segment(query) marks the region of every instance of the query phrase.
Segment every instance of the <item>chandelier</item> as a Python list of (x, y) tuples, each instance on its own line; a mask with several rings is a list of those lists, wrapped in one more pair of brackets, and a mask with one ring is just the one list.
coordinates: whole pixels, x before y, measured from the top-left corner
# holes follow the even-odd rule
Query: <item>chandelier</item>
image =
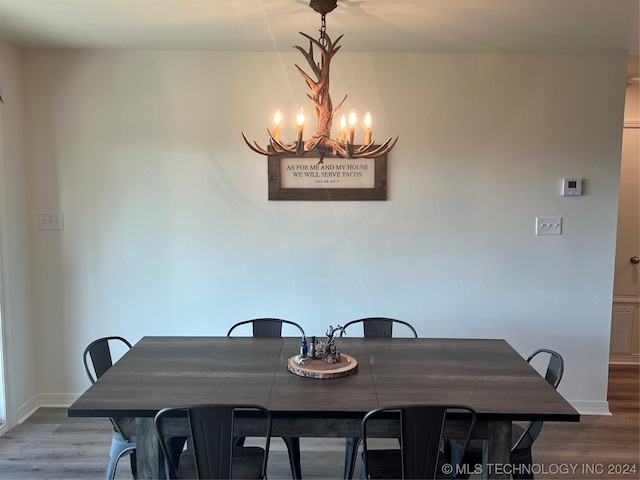
[[(267, 156), (274, 155), (278, 156), (289, 155), (299, 156), (308, 153), (318, 154), (321, 163), (325, 155), (341, 158), (375, 158), (386, 154), (397, 144), (398, 136), (388, 139), (384, 144), (378, 145), (372, 140), (371, 131), (372, 117), (368, 111), (364, 118), (364, 143), (355, 146), (354, 141), (357, 116), (353, 109), (348, 116), (343, 115), (339, 124), (340, 128), (338, 139), (331, 138), (331, 129), (334, 118), (346, 101), (347, 95), (334, 109), (329, 90), (329, 73), (331, 60), (341, 47), (338, 44), (342, 35), (333, 43), (326, 31), (326, 14), (337, 8), (337, 0), (311, 0), (309, 6), (321, 15), (321, 23), (320, 36), (318, 40), (300, 31), (301, 35), (309, 40), (309, 49), (306, 50), (299, 46), (295, 46), (305, 57), (316, 79), (303, 71), (299, 66), (295, 65), (312, 92), (306, 96), (312, 101), (317, 123), (316, 132), (307, 140), (303, 139), (305, 120), (304, 111), (302, 107), (296, 117), (296, 134), (294, 143), (284, 143), (280, 137), (280, 126), (281, 116), (279, 110), (274, 116), (274, 131), (268, 131), (270, 143), (266, 150), (256, 142), (251, 143), (242, 131), (242, 136), (247, 145), (255, 152)], [(321, 58), (317, 64), (314, 58), (314, 46), (320, 52)]]

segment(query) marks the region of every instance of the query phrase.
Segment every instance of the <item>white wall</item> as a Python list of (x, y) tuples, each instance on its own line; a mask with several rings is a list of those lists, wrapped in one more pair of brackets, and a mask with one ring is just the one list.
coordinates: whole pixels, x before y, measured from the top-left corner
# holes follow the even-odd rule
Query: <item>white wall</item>
[(24, 152), (24, 120), (22, 58), (20, 50), (0, 43), (0, 86), (5, 103), (0, 104), (0, 241), (3, 284), (0, 288), (3, 292), (2, 303), (2, 315), (5, 353), (5, 383), (11, 387), (6, 390), (7, 410), (7, 425), (16, 424), (19, 409), (26, 413), (37, 407), (36, 397), (38, 389), (34, 347), (35, 342), (31, 310), (31, 296), (29, 268), (29, 240), (27, 224), (31, 216), (28, 206), (27, 181)]
[[(524, 356), (540, 346), (559, 350), (566, 359), (566, 372), (560, 391), (582, 411), (605, 411), (608, 356), (626, 62), (626, 55), (525, 55), (381, 53), (340, 53), (333, 61), (332, 94), (335, 103), (348, 93), (346, 108), (374, 114), (374, 137), (380, 141), (399, 133), (400, 141), (389, 157), (387, 202), (267, 202), (267, 161), (244, 146), (240, 131), (263, 143), (275, 108), (290, 116), (301, 103), (311, 110), (303, 81), (292, 64), (305, 62), (298, 53), (116, 52), (24, 51), (24, 67), (29, 174), (32, 184), (29, 220), (39, 212), (63, 211), (65, 227), (63, 232), (39, 231), (30, 220), (34, 316), (39, 394), (80, 394), (88, 385), (80, 363), (83, 347), (95, 337), (120, 333), (135, 341), (145, 335), (224, 335), (230, 323), (257, 316), (276, 316), (301, 322), (308, 333), (321, 335), (328, 326), (371, 315), (399, 317), (414, 324), (420, 336), (504, 337)], [(563, 216), (563, 236), (534, 237), (535, 216)], [(585, 178), (583, 198), (559, 196), (562, 177)]]

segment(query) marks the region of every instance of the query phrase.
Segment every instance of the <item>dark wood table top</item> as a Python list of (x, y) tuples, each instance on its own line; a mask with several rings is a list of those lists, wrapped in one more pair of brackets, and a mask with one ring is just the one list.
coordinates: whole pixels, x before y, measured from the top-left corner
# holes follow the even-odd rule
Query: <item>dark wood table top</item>
[(150, 417), (165, 406), (207, 403), (248, 403), (264, 405), (279, 417), (310, 417), (361, 418), (364, 413), (380, 406), (422, 403), (466, 404), (476, 409), (480, 418), (487, 420), (516, 420), (579, 421), (579, 414), (503, 339), (463, 339), (341, 338), (336, 340), (339, 349), (359, 360), (358, 372), (350, 376), (322, 380), (297, 376), (287, 371), (286, 360), (298, 353), (300, 340), (296, 338), (206, 337), (144, 337), (68, 409), (69, 416), (125, 416)]

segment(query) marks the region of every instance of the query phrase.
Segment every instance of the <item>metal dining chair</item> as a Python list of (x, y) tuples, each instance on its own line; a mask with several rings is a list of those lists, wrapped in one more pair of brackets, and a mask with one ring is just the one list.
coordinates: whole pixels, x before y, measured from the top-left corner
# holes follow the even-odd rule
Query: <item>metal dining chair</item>
[[(444, 457), (441, 453), (441, 444), (444, 425), (447, 419), (455, 419), (463, 423), (466, 434), (462, 449), (462, 457), (470, 442), (476, 423), (476, 413), (472, 408), (462, 405), (413, 405), (379, 408), (367, 413), (362, 422), (362, 443), (363, 444), (361, 479), (426, 479), (445, 478), (459, 468), (456, 464), (446, 465)], [(370, 424), (385, 417), (389, 420), (396, 417), (399, 424), (400, 438), (399, 449), (369, 449), (369, 439), (377, 435), (368, 433)]]
[[(540, 433), (543, 426), (543, 421), (533, 421), (524, 427), (513, 422), (511, 434), (512, 446), (510, 452), (510, 465), (515, 466), (520, 466), (523, 468), (514, 468), (513, 475), (514, 479), (533, 479), (532, 468), (533, 462), (531, 448)], [(553, 350), (545, 349), (537, 349), (527, 359), (528, 363), (544, 356), (549, 357), (544, 378), (555, 390), (563, 377), (564, 363), (562, 356)], [(467, 471), (474, 471), (475, 465), (482, 465), (482, 442), (477, 440), (472, 441), (467, 450), (463, 453), (461, 442), (456, 439), (449, 439), (448, 444), (452, 463), (461, 462), (461, 455), (466, 454), (465, 463), (469, 463), (472, 467)], [(468, 478), (468, 475), (462, 475), (457, 478)]]
[[(154, 418), (154, 423), (166, 464), (167, 476), (171, 479), (219, 479), (242, 478), (266, 479), (272, 424), (272, 417), (270, 411), (259, 405), (229, 405), (211, 404), (170, 407), (161, 409)], [(251, 438), (260, 438), (261, 446), (235, 446), (234, 441), (234, 432), (240, 422), (250, 417)], [(184, 429), (190, 432), (185, 448), (174, 448), (185, 444)], [(177, 426), (184, 421), (186, 428), (181, 429)]]
[[(257, 318), (239, 322), (233, 325), (226, 334), (229, 338), (237, 328), (243, 325), (251, 324), (252, 328), (253, 337), (281, 337), (283, 324), (290, 325), (297, 329), (300, 337), (305, 337), (305, 333), (302, 327), (297, 323), (287, 320), (275, 318)], [(288, 453), (293, 479), (298, 479), (302, 478), (301, 472), (300, 449), (300, 442), (298, 437), (282, 437), (287, 447)], [(236, 445), (243, 445), (244, 441), (244, 437), (239, 437), (236, 441)]]
[[(132, 474), (136, 479), (136, 455), (135, 418), (125, 417), (115, 418), (110, 418), (113, 427), (112, 438), (105, 480), (110, 480), (114, 478), (118, 461), (125, 454), (130, 453)], [(111, 348), (117, 345), (121, 348), (131, 349), (132, 345), (129, 341), (122, 337), (116, 336), (110, 336), (95, 340), (86, 347), (83, 354), (84, 367), (88, 377), (93, 385), (113, 364)]]
[[(348, 327), (357, 324), (362, 324), (364, 337), (393, 337), (393, 328), (394, 324), (401, 325), (407, 328), (410, 332), (413, 338), (418, 338), (417, 332), (413, 326), (407, 322), (396, 319), (384, 317), (368, 317), (349, 321), (343, 326), (340, 332), (340, 338), (345, 334)], [(357, 453), (361, 439), (360, 437), (348, 437), (346, 440), (345, 455), (345, 461), (344, 480), (352, 479), (357, 459)]]

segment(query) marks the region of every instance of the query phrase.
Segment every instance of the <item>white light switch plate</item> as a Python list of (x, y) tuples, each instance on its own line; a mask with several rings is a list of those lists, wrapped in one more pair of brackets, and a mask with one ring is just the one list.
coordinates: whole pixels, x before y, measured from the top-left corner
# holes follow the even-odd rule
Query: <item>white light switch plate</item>
[(535, 235), (562, 235), (562, 217), (537, 217), (535, 227)]
[(64, 230), (63, 219), (63, 213), (38, 213), (38, 230)]

